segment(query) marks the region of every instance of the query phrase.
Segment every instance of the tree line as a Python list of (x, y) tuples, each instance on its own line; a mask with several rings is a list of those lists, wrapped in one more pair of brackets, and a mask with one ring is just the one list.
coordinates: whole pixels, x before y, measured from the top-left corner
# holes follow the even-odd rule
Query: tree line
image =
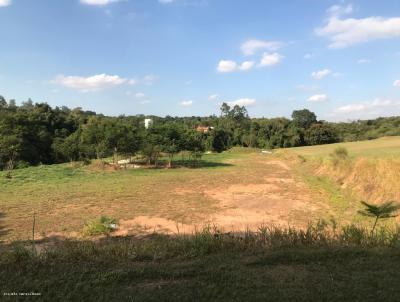
[[(206, 117), (164, 117), (137, 115), (112, 117), (90, 111), (85, 111), (80, 108), (52, 107), (46, 103), (35, 103), (30, 99), (17, 107), (15, 100), (7, 101), (0, 95), (0, 169), (10, 169), (40, 164), (50, 164), (103, 158), (113, 156), (123, 156), (127, 158), (140, 153), (150, 164), (156, 164), (161, 155), (167, 156), (169, 166), (175, 155), (186, 150), (193, 159), (199, 159), (205, 150), (221, 152), (235, 146), (262, 148), (276, 148), (323, 144), (376, 138), (387, 135), (400, 135), (400, 117), (385, 118), (347, 123), (331, 123), (318, 120), (314, 113), (306, 109), (293, 111), (292, 118), (250, 118), (245, 107), (236, 105), (232, 107), (225, 103), (221, 107), (220, 116), (213, 115)], [(144, 118), (150, 118), (154, 121), (147, 130), (144, 125)], [(212, 127), (211, 131), (197, 131), (197, 126)]]

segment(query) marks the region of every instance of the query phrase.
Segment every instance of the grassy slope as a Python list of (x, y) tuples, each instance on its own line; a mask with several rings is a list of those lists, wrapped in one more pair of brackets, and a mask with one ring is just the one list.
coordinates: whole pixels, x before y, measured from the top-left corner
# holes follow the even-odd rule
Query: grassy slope
[[(316, 190), (324, 190), (328, 195), (329, 204), (345, 217), (350, 213), (354, 213), (358, 209), (360, 200), (366, 200), (370, 202), (382, 202), (390, 200), (400, 201), (400, 160), (400, 137), (386, 137), (374, 140), (304, 147), (287, 149), (288, 151), (304, 157), (307, 163), (297, 166), (298, 173), (307, 181), (310, 186)], [(336, 165), (331, 162), (330, 155), (339, 146), (344, 147), (349, 151), (350, 160), (340, 161)], [(357, 222), (363, 219), (360, 217), (355, 217)]]
[(400, 277), (399, 251), (370, 252), (361, 250), (330, 251), (325, 249), (311, 251), (294, 249), (278, 251), (270, 254), (248, 252), (242, 253), (232, 252), (218, 253), (191, 260), (178, 259), (159, 262), (133, 262), (119, 263), (85, 259), (77, 265), (57, 259), (49, 262), (39, 263), (20, 262), (20, 266), (2, 266), (2, 272), (8, 274), (7, 279), (3, 275), (1, 291), (41, 292), (43, 301), (397, 301), (400, 296), (398, 281)]
[(341, 146), (345, 147), (349, 152), (351, 156), (356, 157), (372, 157), (387, 158), (400, 157), (400, 137), (385, 137), (374, 140), (355, 142), (342, 143), (323, 145), (302, 147), (290, 148), (290, 151), (294, 152), (300, 155), (307, 157), (315, 157), (319, 158), (327, 156), (333, 151), (336, 147)]

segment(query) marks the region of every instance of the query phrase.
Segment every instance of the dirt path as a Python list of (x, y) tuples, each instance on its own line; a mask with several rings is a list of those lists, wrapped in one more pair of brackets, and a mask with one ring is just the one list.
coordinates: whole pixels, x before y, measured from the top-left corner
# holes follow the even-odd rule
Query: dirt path
[(218, 210), (204, 219), (190, 224), (183, 224), (166, 218), (141, 216), (131, 220), (122, 220), (119, 231), (114, 235), (125, 235), (135, 228), (135, 231), (174, 233), (188, 233), (201, 229), (206, 225), (216, 225), (226, 231), (242, 231), (247, 229), (256, 230), (262, 225), (268, 225), (304, 227), (307, 223), (320, 217), (320, 213), (329, 209), (326, 205), (317, 202), (316, 193), (311, 191), (305, 183), (295, 175), (294, 171), (282, 160), (267, 160), (263, 158), (257, 157), (252, 162), (252, 166), (247, 166), (249, 162), (243, 163), (243, 169), (248, 169), (243, 174), (243, 180), (239, 177), (229, 185), (222, 181), (224, 177), (215, 180), (215, 186), (199, 187), (195, 190), (182, 187), (175, 188), (175, 194), (182, 196), (195, 193), (202, 194), (216, 203)]

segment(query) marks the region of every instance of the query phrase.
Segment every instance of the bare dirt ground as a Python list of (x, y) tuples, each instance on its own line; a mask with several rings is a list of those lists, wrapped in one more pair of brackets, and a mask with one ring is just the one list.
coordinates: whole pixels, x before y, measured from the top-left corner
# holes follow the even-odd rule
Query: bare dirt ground
[[(274, 159), (269, 160), (264, 158), (257, 157), (253, 167), (248, 167), (242, 178), (232, 179), (231, 183), (225, 183), (221, 186), (221, 181), (216, 179), (213, 186), (200, 186), (195, 189), (189, 189), (182, 186), (174, 188), (174, 193), (181, 197), (197, 194), (201, 194), (215, 202), (218, 210), (204, 218), (187, 224), (165, 218), (150, 216), (140, 216), (133, 219), (120, 221), (120, 228), (114, 235), (118, 236), (141, 232), (178, 233), (190, 233), (208, 226), (216, 226), (225, 231), (239, 232), (246, 230), (257, 230), (261, 225), (291, 226), (300, 228), (304, 227), (310, 222), (320, 217), (321, 213), (325, 212), (330, 209), (326, 204), (319, 202), (321, 198), (320, 194), (311, 190), (306, 183), (297, 177), (291, 167), (283, 161)], [(246, 164), (237, 162), (236, 164)]]
[(36, 212), (36, 238), (61, 237), (81, 238), (85, 224), (104, 215), (115, 218), (119, 221), (119, 227), (112, 236), (147, 234), (155, 232), (173, 234), (199, 231), (206, 227), (217, 227), (227, 232), (240, 232), (247, 229), (256, 230), (262, 225), (291, 226), (301, 228), (312, 222), (332, 214), (341, 219), (323, 188), (310, 188), (303, 176), (298, 173), (296, 164), (285, 158), (253, 152), (242, 153), (235, 151), (237, 153), (205, 156), (205, 161), (213, 158), (220, 166), (195, 169), (168, 169), (124, 170), (108, 172), (95, 172), (83, 170), (71, 170), (67, 165), (47, 167), (42, 171), (38, 168), (18, 171), (22, 175), (0, 191), (0, 205), (4, 214), (0, 221), (1, 240), (24, 240), (32, 238), (32, 215)]

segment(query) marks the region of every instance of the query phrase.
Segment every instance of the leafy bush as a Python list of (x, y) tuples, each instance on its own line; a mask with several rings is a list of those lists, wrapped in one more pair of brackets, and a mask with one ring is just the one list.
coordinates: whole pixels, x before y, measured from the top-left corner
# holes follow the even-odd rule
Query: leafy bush
[(102, 216), (98, 219), (88, 222), (85, 226), (83, 232), (84, 235), (88, 236), (107, 235), (109, 234), (117, 228), (118, 223), (116, 219), (106, 216)]
[(339, 158), (343, 159), (348, 158), (349, 154), (348, 155), (348, 150), (344, 147), (338, 147), (333, 151), (333, 155)]
[(28, 162), (24, 161), (18, 161), (16, 164), (15, 168), (18, 169), (26, 168), (30, 167), (30, 164)]
[(345, 147), (338, 147), (334, 149), (333, 153), (330, 154), (331, 160), (334, 166), (336, 167), (339, 163), (340, 162), (348, 159), (349, 158), (348, 151)]

